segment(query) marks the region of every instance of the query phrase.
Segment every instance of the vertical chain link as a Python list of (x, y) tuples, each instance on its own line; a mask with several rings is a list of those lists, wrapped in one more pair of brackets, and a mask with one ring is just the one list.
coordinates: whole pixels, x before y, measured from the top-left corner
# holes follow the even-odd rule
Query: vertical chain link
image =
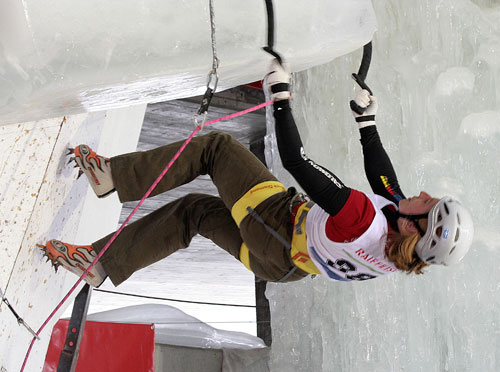
[(212, 52), (213, 56), (213, 62), (212, 69), (213, 71), (217, 70), (219, 64), (219, 60), (217, 56), (216, 44), (215, 27), (215, 17), (214, 4), (214, 0), (209, 0), (210, 13), (211, 31)]
[[(200, 107), (197, 112), (195, 116), (194, 121), (196, 127), (200, 126), (201, 130), (203, 128), (206, 122), (208, 111), (209, 106), (212, 98), (216, 90), (218, 82), (218, 76), (217, 69), (219, 66), (219, 60), (217, 56), (216, 42), (215, 31), (215, 21), (214, 0), (209, 0), (210, 19), (211, 33), (212, 59), (212, 68), (209, 73), (207, 77), (207, 81), (206, 90), (201, 103)], [(198, 116), (202, 114), (203, 118), (201, 124), (198, 123)]]

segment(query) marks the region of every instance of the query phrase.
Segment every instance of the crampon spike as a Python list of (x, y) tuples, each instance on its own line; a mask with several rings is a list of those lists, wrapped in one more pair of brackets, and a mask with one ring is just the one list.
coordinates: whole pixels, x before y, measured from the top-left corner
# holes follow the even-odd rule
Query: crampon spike
[(79, 179), (82, 175), (83, 174), (85, 173), (80, 169), (78, 173), (77, 179)]
[(61, 264), (57, 261), (54, 261), (46, 247), (46, 246), (38, 244), (36, 244), (43, 252), (43, 256), (47, 258), (46, 262), (51, 262), (53, 267), (54, 267), (56, 274), (58, 270), (58, 268), (60, 265)]
[(68, 148), (68, 151), (66, 155), (69, 155), (74, 154), (74, 148)]

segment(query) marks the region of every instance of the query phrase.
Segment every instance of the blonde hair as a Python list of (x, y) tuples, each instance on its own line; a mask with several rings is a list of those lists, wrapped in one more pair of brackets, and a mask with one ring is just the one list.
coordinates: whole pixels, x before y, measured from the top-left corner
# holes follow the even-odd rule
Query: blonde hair
[(417, 255), (415, 251), (415, 247), (420, 237), (419, 233), (415, 233), (409, 236), (404, 236), (397, 232), (391, 231), (388, 237), (388, 246), (386, 250), (386, 256), (398, 269), (404, 271), (408, 274), (414, 273), (417, 274), (422, 274), (424, 273), (423, 269), (429, 265), (423, 262)]

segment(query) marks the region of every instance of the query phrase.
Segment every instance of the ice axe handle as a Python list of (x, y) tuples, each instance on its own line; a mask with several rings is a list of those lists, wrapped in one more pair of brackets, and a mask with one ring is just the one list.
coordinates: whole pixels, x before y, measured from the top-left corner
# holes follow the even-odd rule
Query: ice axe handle
[(275, 51), (272, 48), (268, 47), (263, 47), (262, 49), (273, 56), (277, 59), (280, 65), (282, 65), (282, 59), (280, 55)]
[[(355, 73), (352, 74), (353, 79), (355, 80), (362, 89), (366, 89), (372, 96), (373, 94), (369, 87), (366, 85), (365, 81), (367, 77), (368, 71), (370, 66), (372, 54), (372, 41), (363, 46), (363, 54), (361, 63), (357, 74)], [(362, 115), (366, 109), (357, 105), (355, 101), (351, 99), (350, 106), (353, 111), (360, 115)]]
[(267, 15), (267, 27), (268, 45), (262, 48), (263, 50), (270, 54), (277, 59), (280, 65), (282, 65), (282, 59), (280, 55), (274, 50), (274, 38), (275, 34), (274, 23), (274, 13), (273, 4), (272, 0), (265, 0)]

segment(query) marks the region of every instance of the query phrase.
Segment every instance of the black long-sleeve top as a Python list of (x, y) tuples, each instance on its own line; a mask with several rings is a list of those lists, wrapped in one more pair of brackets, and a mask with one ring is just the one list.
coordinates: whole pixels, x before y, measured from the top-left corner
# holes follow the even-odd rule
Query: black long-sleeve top
[[(335, 174), (308, 158), (304, 151), (302, 142), (293, 117), (288, 100), (274, 102), (274, 115), (276, 122), (276, 135), (279, 152), (284, 167), (293, 176), (310, 198), (331, 216), (336, 216), (346, 204), (354, 190), (344, 185)], [(364, 157), (365, 172), (373, 192), (384, 197), (398, 205), (400, 200), (405, 198), (401, 190), (394, 170), (389, 158), (382, 145), (375, 125), (360, 129), (361, 141)], [(383, 211), (392, 227), (397, 229), (395, 222), (396, 218), (394, 211), (384, 207)]]
[(363, 149), (365, 172), (369, 183), (374, 193), (382, 196), (398, 205), (399, 201), (406, 198), (402, 192), (399, 185), (396, 174), (394, 170), (391, 162), (381, 142), (377, 129), (375, 125), (371, 125), (360, 129), (362, 149)]

